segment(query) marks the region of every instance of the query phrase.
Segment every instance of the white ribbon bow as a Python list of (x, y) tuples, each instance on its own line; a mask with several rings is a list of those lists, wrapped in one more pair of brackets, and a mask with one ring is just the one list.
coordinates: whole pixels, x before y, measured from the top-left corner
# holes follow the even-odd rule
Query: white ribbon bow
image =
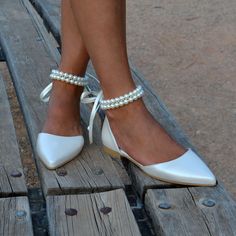
[(96, 114), (100, 107), (100, 102), (103, 97), (103, 95), (102, 90), (98, 92), (94, 91), (84, 91), (81, 96), (81, 103), (87, 104), (92, 103), (94, 103), (94, 105), (93, 105), (89, 121), (88, 129), (89, 135), (89, 137), (90, 145), (93, 141), (93, 124)]

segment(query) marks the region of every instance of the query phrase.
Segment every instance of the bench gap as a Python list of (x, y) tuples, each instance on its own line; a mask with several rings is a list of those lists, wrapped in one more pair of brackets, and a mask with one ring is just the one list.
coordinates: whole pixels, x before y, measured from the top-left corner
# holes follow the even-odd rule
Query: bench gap
[(6, 60), (5, 61), (5, 56), (3, 51), (0, 45), (0, 62), (5, 62)]

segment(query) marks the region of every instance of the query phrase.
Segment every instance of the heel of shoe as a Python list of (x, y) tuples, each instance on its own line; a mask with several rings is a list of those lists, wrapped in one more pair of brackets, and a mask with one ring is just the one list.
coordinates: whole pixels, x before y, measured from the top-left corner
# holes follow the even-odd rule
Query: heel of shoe
[(103, 148), (104, 152), (105, 152), (109, 155), (114, 158), (116, 158), (120, 159), (121, 158), (119, 153), (115, 151), (114, 151), (111, 149), (105, 146), (103, 146)]

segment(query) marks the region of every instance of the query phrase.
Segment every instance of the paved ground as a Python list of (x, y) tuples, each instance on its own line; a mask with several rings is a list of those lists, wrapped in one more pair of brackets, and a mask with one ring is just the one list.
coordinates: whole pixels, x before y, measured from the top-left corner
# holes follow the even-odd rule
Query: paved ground
[(127, 19), (128, 49), (131, 62), (141, 71), (145, 78), (149, 81), (172, 112), (194, 144), (205, 157), (215, 174), (220, 177), (230, 191), (236, 196), (236, 70), (236, 0), (217, 0), (213, 1), (205, 0), (161, 0), (157, 1), (151, 0), (127, 0)]

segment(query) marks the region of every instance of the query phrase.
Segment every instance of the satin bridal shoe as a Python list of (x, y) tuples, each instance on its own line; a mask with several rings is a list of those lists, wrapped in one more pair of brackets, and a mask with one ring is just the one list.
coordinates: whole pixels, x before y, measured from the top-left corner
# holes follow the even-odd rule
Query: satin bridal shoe
[[(131, 157), (124, 150), (120, 149), (113, 134), (107, 117), (105, 116), (104, 122), (102, 128), (102, 132), (101, 136), (105, 151), (113, 157), (124, 157), (132, 162), (148, 175), (152, 177), (166, 182), (185, 185), (200, 186), (212, 186), (216, 185), (216, 179), (212, 172), (196, 153), (192, 150), (189, 147), (186, 152), (182, 155), (173, 160), (165, 162), (148, 165), (143, 165), (138, 162)], [(93, 92), (84, 92), (81, 97), (81, 103), (94, 103), (91, 114), (88, 128), (89, 132), (89, 138), (91, 144), (93, 142), (92, 133), (93, 121), (97, 111), (100, 108), (104, 110), (109, 109), (114, 109), (127, 104), (141, 98), (144, 92), (141, 86), (139, 86), (134, 90), (129, 93), (119, 97), (107, 100), (103, 100), (102, 90), (96, 94)]]
[[(84, 145), (84, 139), (82, 135), (74, 136), (64, 136), (56, 135), (42, 132), (38, 134), (36, 146), (36, 150), (38, 155), (40, 159), (48, 169), (55, 169), (63, 165), (71, 160), (78, 155), (81, 151)], [(78, 86), (86, 86), (88, 83), (88, 77), (81, 77), (66, 73), (56, 70), (52, 70), (50, 77), (54, 79), (66, 82)], [(48, 102), (49, 98), (48, 94), (52, 88), (52, 82), (41, 92), (40, 97), (41, 101)]]

